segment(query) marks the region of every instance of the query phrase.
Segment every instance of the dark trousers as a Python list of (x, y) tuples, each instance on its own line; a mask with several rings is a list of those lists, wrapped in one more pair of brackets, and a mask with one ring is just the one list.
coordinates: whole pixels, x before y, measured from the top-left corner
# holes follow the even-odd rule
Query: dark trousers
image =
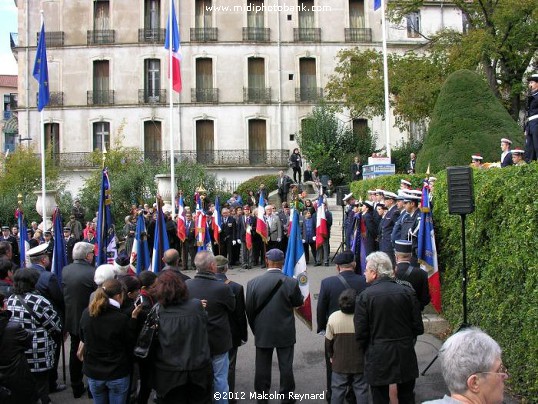
[(233, 263), (233, 245), (232, 241), (233, 241), (231, 236), (226, 236), (222, 242), (221, 240), (220, 248), (221, 246), (220, 254), (228, 259), (229, 267), (231, 267)]
[(301, 168), (299, 167), (293, 167), (293, 176), (294, 182), (301, 182)]
[(54, 354), (54, 366), (48, 371), (50, 372), (49, 377), (49, 391), (55, 391), (58, 378), (58, 369), (59, 361), (61, 350), (63, 343), (63, 333), (55, 333), (53, 336), (56, 346)]
[(316, 249), (316, 245), (315, 241), (310, 242), (312, 243), (303, 243), (304, 250), (305, 254), (305, 259), (307, 264), (309, 264), (310, 260), (309, 249), (310, 246), (312, 256), (314, 260), (315, 263), (317, 263)]
[(49, 404), (51, 401), (49, 395), (49, 381), (50, 369), (49, 371), (37, 372), (33, 372), (32, 374), (34, 377), (38, 396), (41, 401), (41, 404)]
[[(415, 404), (414, 390), (415, 384), (415, 379), (411, 379), (413, 380), (402, 383), (397, 383), (398, 393), (398, 404)], [(382, 385), (380, 386), (370, 386), (373, 402), (375, 404), (390, 404), (389, 391), (389, 385)]]
[(71, 383), (71, 385), (74, 391), (76, 390), (80, 391), (84, 387), (83, 382), (83, 371), (82, 373), (83, 364), (78, 358), (76, 354), (79, 346), (80, 340), (79, 336), (75, 335), (70, 335), (71, 343), (70, 342), (69, 364), (69, 368)]
[[(236, 364), (238, 347), (232, 347), (229, 352), (229, 361), (228, 378), (229, 392), (235, 392), (235, 386)], [(236, 403), (237, 399), (230, 397), (228, 398), (229, 403)]]
[[(255, 370), (255, 380), (254, 385), (256, 393), (268, 393), (271, 387), (271, 374), (273, 350), (276, 349), (280, 374), (280, 386), (279, 393), (284, 394), (285, 398), (280, 402), (285, 403), (294, 403), (295, 400), (289, 400), (289, 392), (295, 391), (295, 383), (293, 369), (294, 345), (288, 347), (274, 348), (264, 348), (256, 347)], [(259, 403), (267, 403), (269, 400), (258, 400)]]
[(281, 205), (283, 202), (287, 202), (288, 198), (288, 192), (284, 192), (280, 191), (278, 193)]
[(139, 360), (138, 362), (139, 378), (140, 384), (137, 399), (137, 404), (146, 404), (150, 396), (152, 389), (152, 381), (151, 377), (152, 373), (152, 365), (150, 361), (146, 360)]
[[(185, 270), (190, 269), (194, 269), (194, 260), (197, 250), (196, 244), (194, 240), (185, 240), (182, 244), (182, 250), (181, 248), (182, 256), (182, 269)], [(190, 257), (190, 266), (189, 263), (189, 255)]]

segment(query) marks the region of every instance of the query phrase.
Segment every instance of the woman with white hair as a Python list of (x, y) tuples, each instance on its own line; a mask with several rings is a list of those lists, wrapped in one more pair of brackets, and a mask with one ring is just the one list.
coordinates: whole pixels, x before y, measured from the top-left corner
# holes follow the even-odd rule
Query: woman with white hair
[(504, 387), (504, 382), (508, 377), (508, 373), (501, 360), (501, 348), (495, 340), (478, 328), (469, 328), (458, 332), (446, 340), (439, 352), (439, 356), (443, 377), (450, 392), (450, 396), (445, 395), (442, 399), (425, 402), (429, 404), (445, 404), (476, 403), (499, 404), (503, 403)]
[[(116, 278), (117, 272), (114, 265), (110, 264), (103, 264), (96, 268), (94, 276), (94, 281), (97, 287), (100, 287), (105, 281), (110, 280)], [(94, 300), (95, 290), (90, 296), (89, 302), (91, 303)]]

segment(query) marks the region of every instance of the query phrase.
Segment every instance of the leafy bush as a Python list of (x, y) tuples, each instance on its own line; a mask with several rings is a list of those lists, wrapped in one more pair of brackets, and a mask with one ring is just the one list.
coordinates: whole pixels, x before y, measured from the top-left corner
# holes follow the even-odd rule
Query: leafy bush
[(239, 185), (237, 188), (237, 192), (242, 196), (243, 200), (245, 200), (250, 190), (256, 192), (261, 184), (264, 184), (268, 194), (273, 191), (277, 189), (277, 175), (268, 174), (266, 175), (261, 175), (253, 177)]
[(366, 200), (368, 196), (367, 190), (382, 189), (396, 193), (400, 188), (400, 181), (403, 179), (410, 181), (413, 189), (422, 189), (422, 184), (424, 179), (424, 175), (414, 174), (416, 175), (406, 175), (401, 174), (397, 175), (382, 176), (375, 179), (371, 179), (351, 182), (350, 189), (356, 199)]
[(434, 173), (449, 166), (469, 164), (473, 153), (480, 153), (486, 162), (500, 161), (500, 139), (504, 137), (511, 138), (515, 144), (521, 145), (521, 130), (492, 92), (485, 81), (475, 73), (467, 70), (459, 70), (449, 76), (442, 88), (436, 103), (429, 128), (423, 147), (417, 157), (417, 171), (425, 172), (429, 163)]
[[(536, 365), (538, 358), (538, 266), (536, 258), (538, 239), (538, 203), (534, 190), (538, 181), (538, 164), (534, 163), (529, 165), (487, 170), (473, 170), (476, 211), (466, 216), (466, 236), (468, 279), (468, 322), (474, 326), (480, 327), (498, 341), (503, 350), (503, 361), (511, 372), (507, 382), (514, 393), (533, 403), (538, 394), (538, 380), (536, 376)], [(439, 264), (442, 276), (442, 299), (444, 315), (456, 330), (461, 324), (463, 319), (461, 280), (462, 257), (461, 250), (461, 218), (448, 214), (447, 199), (446, 171), (435, 174), (438, 179), (435, 185), (433, 214), (438, 244)], [(355, 195), (365, 197), (367, 189), (382, 188), (394, 190), (403, 176), (387, 176), (372, 180), (354, 182), (351, 188)], [(421, 175), (405, 177), (410, 178), (414, 188), (420, 187)]]
[(421, 149), (423, 145), (423, 140), (412, 139), (405, 141), (405, 140), (398, 143), (391, 151), (391, 160), (395, 165), (396, 173), (406, 173), (409, 165), (410, 158), (410, 154), (413, 153), (418, 154)]

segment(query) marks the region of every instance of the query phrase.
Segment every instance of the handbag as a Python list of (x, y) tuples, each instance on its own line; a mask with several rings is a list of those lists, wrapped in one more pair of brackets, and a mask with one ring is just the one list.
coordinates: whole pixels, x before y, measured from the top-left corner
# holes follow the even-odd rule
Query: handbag
[(151, 310), (146, 319), (138, 337), (134, 350), (134, 355), (138, 358), (142, 359), (146, 359), (149, 355), (153, 342), (158, 334), (159, 316), (159, 304), (156, 304)]

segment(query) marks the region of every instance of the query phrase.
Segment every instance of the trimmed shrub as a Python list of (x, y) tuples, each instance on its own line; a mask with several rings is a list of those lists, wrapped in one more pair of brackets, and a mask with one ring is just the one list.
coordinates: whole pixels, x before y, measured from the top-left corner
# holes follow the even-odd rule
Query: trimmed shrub
[(237, 187), (237, 191), (241, 196), (245, 200), (247, 196), (247, 192), (251, 190), (256, 193), (258, 190), (260, 185), (264, 184), (268, 194), (273, 191), (277, 189), (277, 175), (269, 174), (271, 175), (261, 175), (253, 177), (244, 182)]
[(406, 175), (401, 174), (397, 175), (383, 176), (374, 179), (365, 180), (352, 182), (350, 185), (350, 189), (356, 199), (366, 200), (368, 196), (367, 190), (382, 189), (396, 193), (400, 188), (400, 181), (403, 179), (410, 181), (413, 189), (422, 189), (422, 184), (424, 179), (424, 175), (414, 174), (416, 175)]
[(486, 82), (476, 73), (466, 70), (459, 70), (449, 76), (443, 86), (436, 102), (428, 132), (421, 150), (417, 156), (417, 172), (425, 172), (429, 163), (433, 172), (437, 172), (449, 166), (470, 164), (472, 153), (480, 153), (484, 158), (484, 162), (496, 162), (500, 160), (500, 138), (507, 137), (514, 141), (514, 145), (521, 145), (521, 130), (492, 92)]

